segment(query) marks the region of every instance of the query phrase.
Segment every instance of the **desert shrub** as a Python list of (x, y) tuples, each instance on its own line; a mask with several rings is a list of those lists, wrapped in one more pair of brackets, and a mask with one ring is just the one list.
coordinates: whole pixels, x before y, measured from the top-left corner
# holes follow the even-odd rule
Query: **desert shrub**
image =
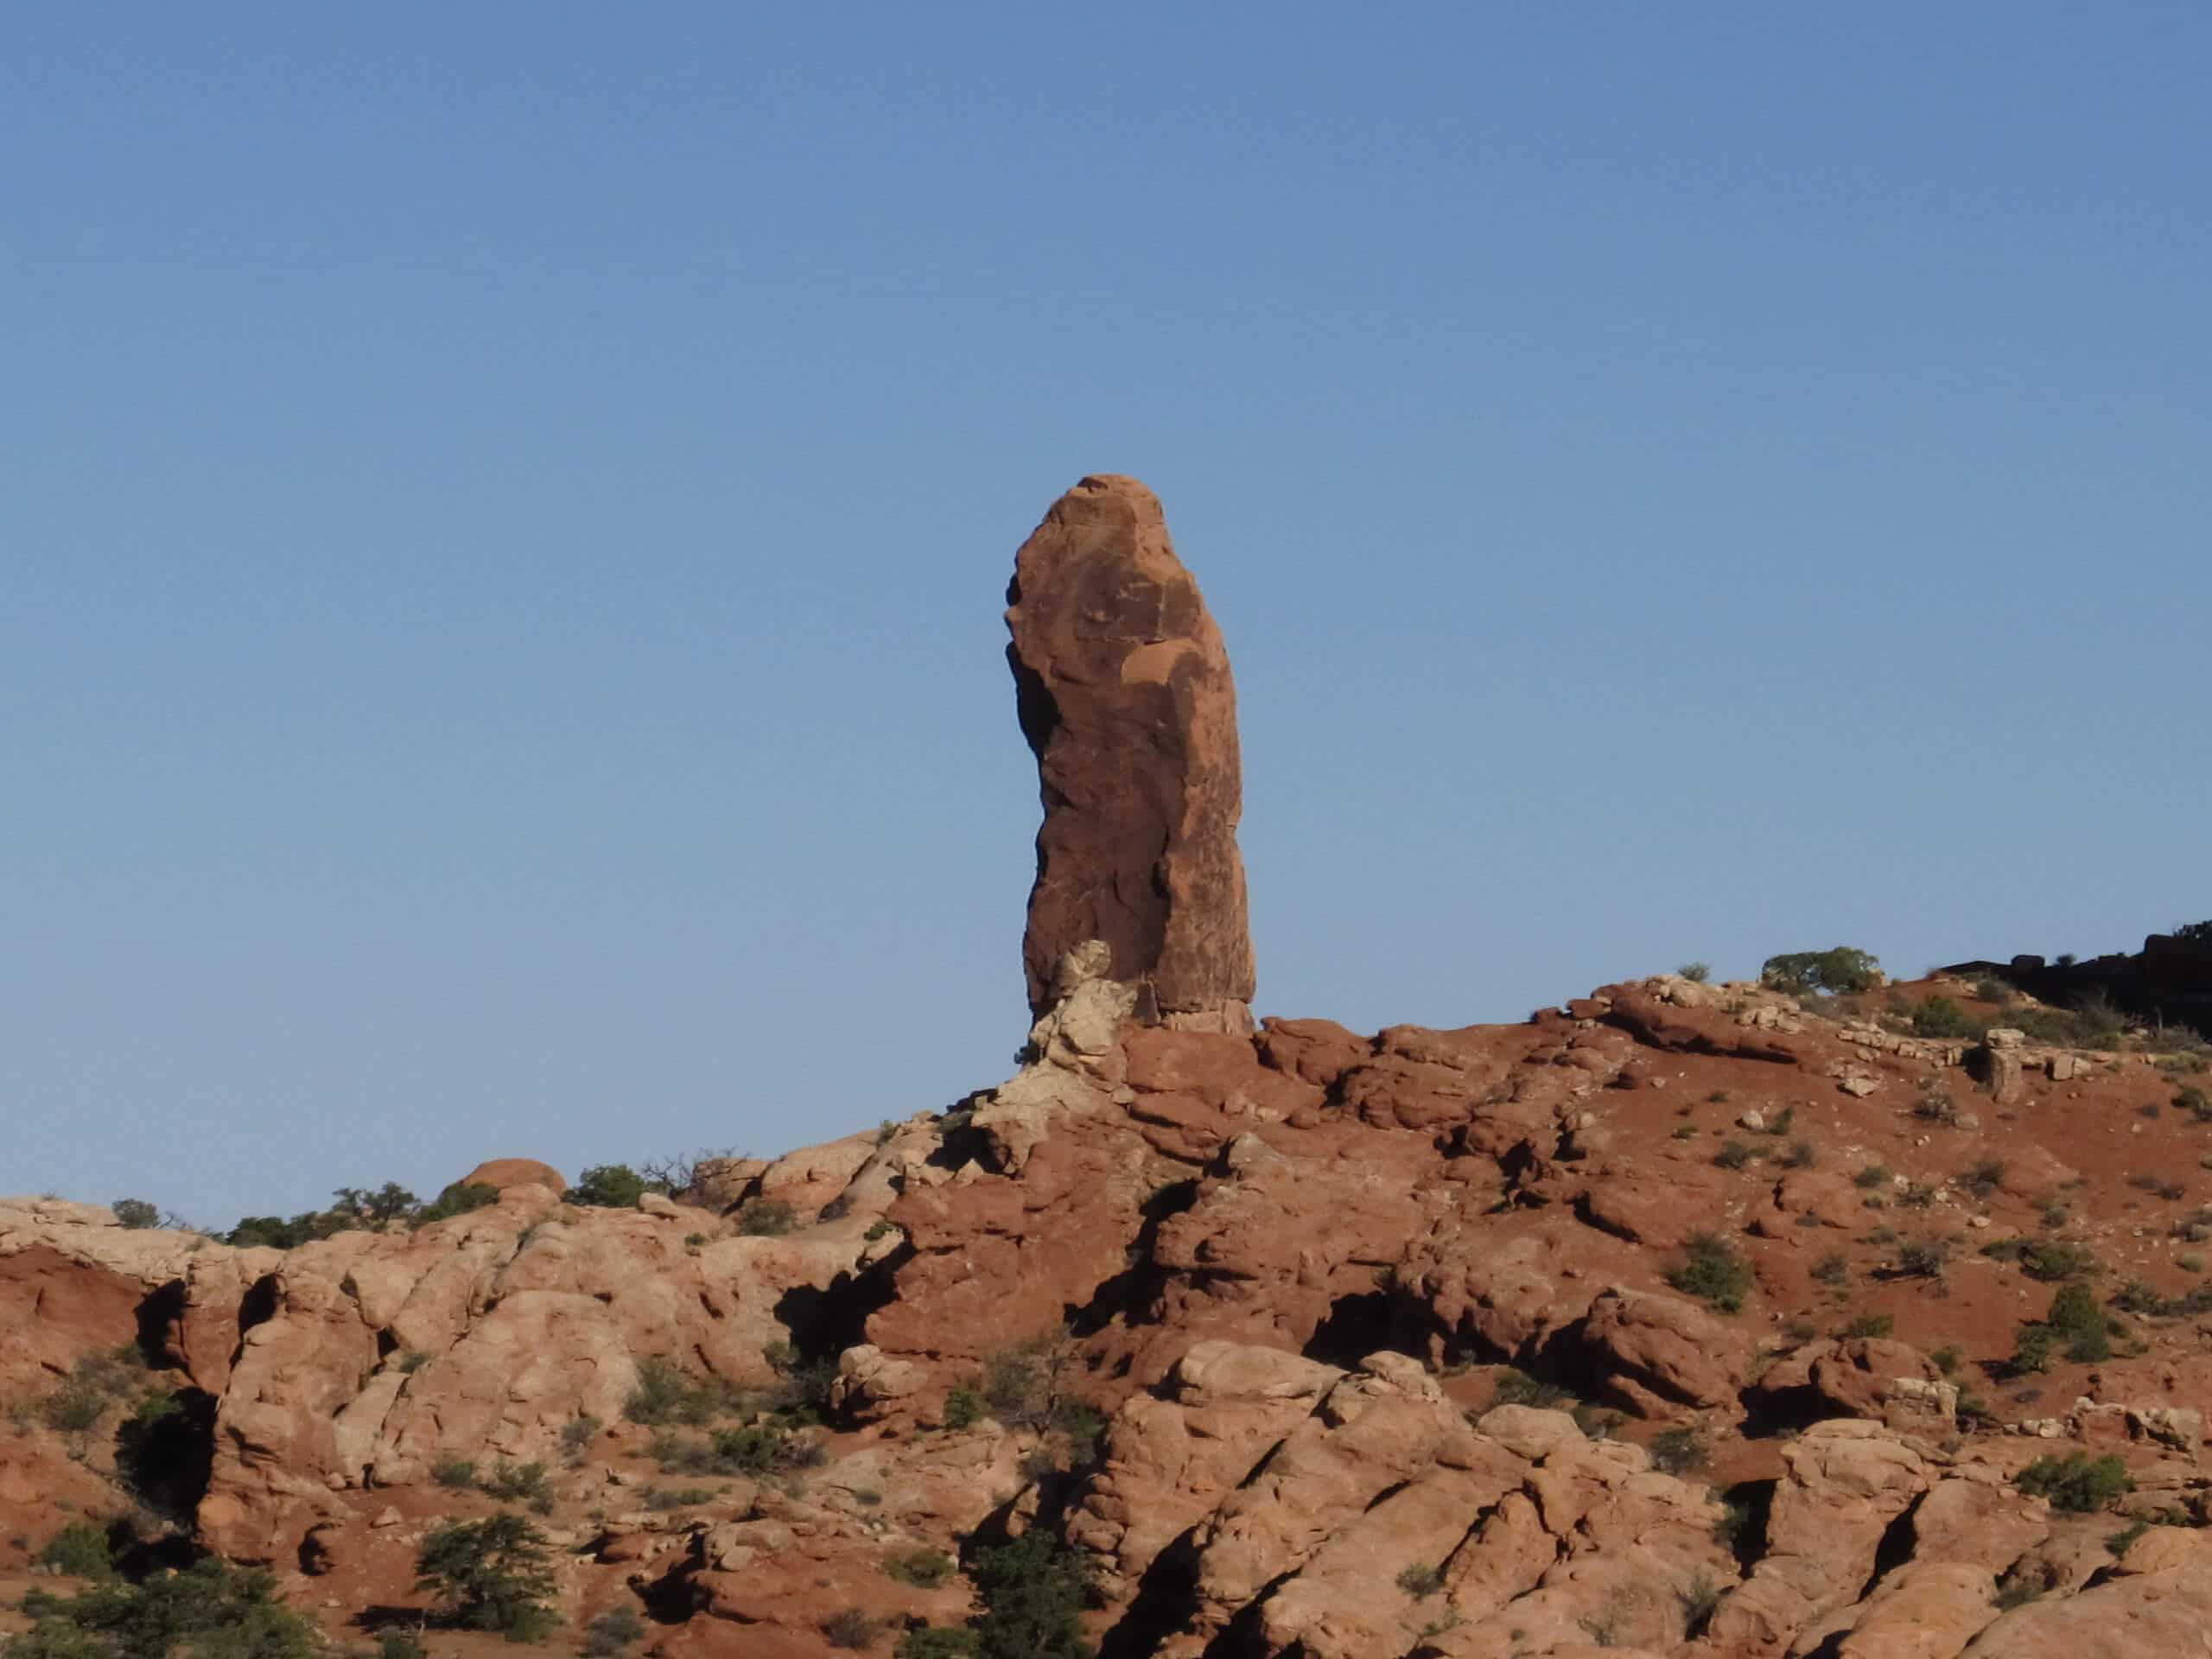
[(82, 1357), (75, 1362), (67, 1376), (44, 1401), (40, 1412), (47, 1426), (58, 1433), (83, 1433), (95, 1427), (110, 1407), (137, 1395), (145, 1381), (145, 1362), (136, 1345), (126, 1344)]
[(1684, 1616), (1686, 1637), (1694, 1637), (1703, 1630), (1718, 1608), (1724, 1592), (1723, 1588), (1709, 1573), (1700, 1571), (1694, 1574), (1688, 1585), (1676, 1591), (1676, 1598)]
[(380, 1230), (413, 1217), (422, 1207), (416, 1195), (400, 1184), (388, 1181), (376, 1190), (346, 1188), (334, 1190), (332, 1213), (355, 1227)]
[(503, 1512), (477, 1522), (448, 1523), (434, 1529), (423, 1540), (416, 1560), (416, 1592), (437, 1596), (448, 1617), (463, 1628), (495, 1631), (515, 1642), (541, 1642), (559, 1620), (549, 1600), (556, 1586), (548, 1564), (546, 1540), (532, 1523), (522, 1516)]
[(1869, 990), (1881, 981), (1879, 961), (1867, 951), (1841, 945), (1826, 950), (1778, 954), (1767, 959), (1761, 969), (1761, 982), (1775, 988), (1795, 994), (1811, 992), (1847, 995)]
[(0, 1648), (13, 1659), (171, 1659), (171, 1656), (191, 1656), (191, 1659), (320, 1659), (323, 1645), (315, 1625), (282, 1603), (271, 1576), (208, 1557), (181, 1571), (154, 1574), (136, 1584), (114, 1576), (99, 1580), (67, 1601), (35, 1592), (22, 1602), (34, 1628)]
[(950, 1430), (963, 1430), (973, 1426), (983, 1420), (986, 1411), (982, 1395), (973, 1387), (960, 1385), (950, 1390), (946, 1399), (944, 1414), (944, 1427)]
[(2169, 1201), (2178, 1200), (2185, 1196), (2185, 1189), (2181, 1184), (2152, 1173), (2139, 1173), (2128, 1178), (2128, 1185)]
[(2147, 1518), (2138, 1516), (2124, 1529), (2107, 1535), (2105, 1541), (2106, 1549), (2115, 1557), (2124, 1556), (2131, 1545), (2149, 1529), (2152, 1523)]
[(827, 1643), (833, 1649), (852, 1650), (863, 1649), (874, 1642), (880, 1628), (875, 1621), (857, 1607), (847, 1607), (825, 1617), (818, 1622), (817, 1628)]
[(746, 1200), (738, 1211), (737, 1221), (741, 1234), (760, 1236), (780, 1236), (791, 1231), (797, 1224), (796, 1211), (788, 1202), (772, 1198), (756, 1197)]
[(418, 1211), (412, 1218), (414, 1226), (423, 1226), (481, 1209), (498, 1202), (498, 1189), (486, 1184), (455, 1182), (442, 1189), (436, 1198)]
[(1961, 1350), (1954, 1344), (1946, 1344), (1933, 1351), (1929, 1357), (1944, 1376), (1948, 1377), (1955, 1373), (1964, 1357)]
[(2060, 1334), (2047, 1325), (2037, 1323), (2024, 1323), (2017, 1329), (2014, 1349), (2005, 1367), (2008, 1376), (2019, 1376), (2047, 1370)]
[(1708, 964), (1701, 961), (1693, 961), (1681, 964), (1676, 971), (1679, 976), (1695, 983), (1705, 983), (1709, 981), (1711, 970)]
[(942, 1552), (925, 1548), (918, 1548), (896, 1555), (885, 1564), (884, 1570), (887, 1575), (901, 1582), (925, 1589), (937, 1588), (950, 1580), (955, 1570), (955, 1562)]
[(110, 1207), (118, 1224), (126, 1230), (149, 1230), (156, 1227), (161, 1220), (158, 1207), (149, 1201), (134, 1198), (126, 1198), (114, 1202)]
[(376, 1659), (429, 1659), (428, 1650), (415, 1632), (402, 1626), (388, 1626), (378, 1631), (375, 1645)]
[(1850, 1275), (1848, 1258), (1840, 1252), (1829, 1252), (1812, 1269), (1812, 1277), (1821, 1282), (1833, 1286), (1840, 1286), (1848, 1282)]
[(1917, 1119), (1946, 1127), (1955, 1127), (1958, 1120), (1958, 1109), (1951, 1096), (1944, 1090), (1931, 1087), (1923, 1090), (1912, 1107), (1912, 1115)]
[(1739, 1140), (1730, 1138), (1716, 1153), (1712, 1160), (1714, 1165), (1730, 1171), (1740, 1170), (1764, 1155)]
[(578, 1415), (563, 1427), (560, 1438), (563, 1454), (571, 1460), (578, 1459), (601, 1432), (603, 1425), (598, 1418), (588, 1413)]
[(553, 1504), (553, 1494), (548, 1481), (548, 1472), (543, 1463), (534, 1461), (519, 1465), (504, 1459), (497, 1465), (492, 1475), (482, 1481), (482, 1489), (489, 1495), (502, 1501), (524, 1503), (537, 1513), (549, 1513)]
[(1914, 1033), (1917, 1036), (1937, 1039), (1980, 1039), (1986, 1027), (1949, 997), (1938, 995), (1930, 996), (1904, 1010)]
[(2008, 1611), (2027, 1605), (2037, 1599), (2044, 1593), (2045, 1586), (2033, 1575), (2023, 1574), (2009, 1578), (2000, 1584), (1994, 1596), (1994, 1605), (2001, 1611)]
[(895, 1659), (972, 1659), (977, 1651), (976, 1631), (963, 1627), (934, 1627), (925, 1624), (909, 1630), (901, 1638), (895, 1650)]
[(779, 1384), (770, 1402), (776, 1409), (795, 1421), (810, 1423), (825, 1421), (830, 1413), (832, 1395), (839, 1373), (836, 1358), (827, 1357), (811, 1361), (804, 1360), (798, 1350), (788, 1343), (776, 1343), (763, 1350), (763, 1357), (778, 1374)]
[(2003, 1007), (2011, 1004), (2016, 994), (2014, 988), (2004, 980), (1992, 976), (1985, 976), (1975, 981), (1974, 994), (1977, 1000)]
[(1956, 1411), (1958, 1423), (1963, 1428), (1971, 1430), (1994, 1427), (1998, 1420), (1985, 1399), (1970, 1387), (1961, 1387), (1959, 1391)]
[(2093, 1363), (2111, 1357), (2110, 1340), (2110, 1319), (2087, 1284), (2075, 1282), (2063, 1285), (2055, 1295), (2045, 1322), (2067, 1344), (2067, 1358), (2076, 1363)]
[(1008, 1544), (977, 1551), (971, 1573), (986, 1610), (975, 1628), (977, 1659), (1090, 1659), (1091, 1649), (1082, 1636), (1080, 1614), (1090, 1593), (1088, 1561), (1042, 1529), (1035, 1526)]
[(1898, 1202), (1908, 1208), (1923, 1209), (1931, 1206), (1935, 1198), (1935, 1190), (1922, 1182), (1910, 1182), (1899, 1196)]
[(587, 1167), (576, 1185), (567, 1190), (563, 1196), (565, 1202), (582, 1206), (633, 1209), (641, 1197), (654, 1187), (646, 1179), (627, 1166), (619, 1164)]
[(48, 1541), (36, 1556), (38, 1564), (60, 1574), (89, 1579), (108, 1578), (115, 1569), (107, 1529), (82, 1519), (64, 1526)]
[(1753, 1281), (1750, 1264), (1718, 1235), (1700, 1232), (1688, 1239), (1685, 1261), (1667, 1274), (1669, 1284), (1729, 1313), (1739, 1311)]
[(635, 1611), (627, 1606), (617, 1606), (593, 1618), (585, 1628), (585, 1639), (582, 1650), (586, 1659), (610, 1659), (626, 1651), (645, 1635), (645, 1624)]
[(1516, 1369), (1507, 1368), (1495, 1381), (1491, 1406), (1513, 1405), (1549, 1409), (1565, 1408), (1575, 1397), (1567, 1389), (1538, 1380)]
[(1952, 1253), (1953, 1241), (1945, 1237), (1929, 1236), (1903, 1243), (1898, 1251), (1898, 1271), (1907, 1276), (1940, 1280)]
[(472, 1490), (476, 1484), (476, 1468), (472, 1461), (456, 1459), (440, 1461), (432, 1470), (434, 1480), (441, 1486), (451, 1490)]
[(1792, 1104), (1785, 1106), (1770, 1120), (1759, 1132), (1771, 1137), (1778, 1138), (1789, 1135), (1794, 1125), (1796, 1107)]
[(1864, 1191), (1889, 1186), (1893, 1179), (1892, 1173), (1885, 1166), (1877, 1164), (1863, 1167), (1853, 1177), (1854, 1185)]
[(1801, 1138), (1794, 1141), (1789, 1152), (1783, 1160), (1784, 1166), (1794, 1169), (1802, 1169), (1815, 1167), (1819, 1160), (1818, 1149), (1810, 1141)]
[(1708, 1459), (1708, 1449), (1701, 1434), (1693, 1427), (1676, 1427), (1662, 1431), (1653, 1438), (1649, 1449), (1653, 1465), (1665, 1473), (1680, 1475), (1704, 1468)]
[(2006, 1169), (2004, 1160), (1993, 1158), (1980, 1160), (1969, 1166), (1958, 1179), (1961, 1186), (1978, 1197), (1986, 1198), (1996, 1192), (2001, 1185)]
[(624, 1416), (646, 1427), (701, 1426), (741, 1410), (746, 1403), (739, 1394), (717, 1380), (698, 1381), (689, 1376), (667, 1360), (655, 1357), (639, 1362), (637, 1382), (625, 1402)]
[(2094, 1255), (2086, 1245), (2058, 1240), (2037, 1240), (2024, 1243), (2018, 1258), (2024, 1271), (2031, 1278), (2043, 1282), (2057, 1282), (2092, 1273), (2096, 1266)]
[(2183, 1087), (2177, 1091), (2172, 1103), (2177, 1110), (2184, 1111), (2198, 1122), (2212, 1122), (2212, 1097), (2209, 1097), (2202, 1089), (2191, 1085)]
[(1397, 1588), (1416, 1599), (1421, 1599), (1435, 1593), (1443, 1587), (1444, 1575), (1440, 1565), (1427, 1563), (1414, 1563), (1402, 1569), (1396, 1578)]
[(2041, 1457), (2015, 1475), (2015, 1484), (2024, 1493), (2046, 1497), (2056, 1510), (2089, 1514), (2105, 1508), (2134, 1487), (2120, 1458), (2109, 1454), (2094, 1459), (2078, 1452), (2063, 1459), (2051, 1456)]
[(1847, 1339), (1870, 1339), (1887, 1338), (1894, 1331), (1894, 1318), (1887, 1314), (1866, 1314), (1853, 1319), (1844, 1327), (1843, 1335)]

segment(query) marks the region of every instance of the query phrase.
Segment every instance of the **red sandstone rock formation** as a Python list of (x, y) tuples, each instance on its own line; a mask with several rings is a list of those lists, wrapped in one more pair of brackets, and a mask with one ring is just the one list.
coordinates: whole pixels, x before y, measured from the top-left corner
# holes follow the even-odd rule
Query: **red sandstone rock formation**
[(1056, 974), (1067, 952), (1094, 938), (1111, 948), (1111, 979), (1147, 983), (1165, 1024), (1239, 1032), (1249, 1029), (1254, 974), (1243, 866), (1236, 842), (1242, 791), (1234, 687), (1221, 634), (1171, 543), (1158, 499), (1134, 478), (1089, 476), (1058, 501), (1018, 553), (1007, 614), (1020, 727), (1037, 758), (1045, 812), (1023, 951), (1032, 1011), (1040, 1015), (1057, 1001)]

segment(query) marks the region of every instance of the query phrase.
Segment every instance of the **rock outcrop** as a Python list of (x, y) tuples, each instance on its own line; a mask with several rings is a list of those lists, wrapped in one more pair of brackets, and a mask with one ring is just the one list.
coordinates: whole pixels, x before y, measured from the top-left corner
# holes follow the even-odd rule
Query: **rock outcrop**
[(1107, 978), (1138, 985), (1162, 1023), (1191, 1028), (1246, 1032), (1255, 980), (1243, 866), (1236, 839), (1243, 798), (1234, 688), (1224, 644), (1192, 577), (1173, 552), (1159, 499), (1135, 479), (1088, 476), (1059, 499), (1018, 553), (1007, 614), (1020, 727), (1037, 759), (1044, 812), (1023, 951), (1032, 1012), (1040, 1016), (1059, 1000), (1054, 980), (1070, 950), (1101, 940), (1112, 954)]

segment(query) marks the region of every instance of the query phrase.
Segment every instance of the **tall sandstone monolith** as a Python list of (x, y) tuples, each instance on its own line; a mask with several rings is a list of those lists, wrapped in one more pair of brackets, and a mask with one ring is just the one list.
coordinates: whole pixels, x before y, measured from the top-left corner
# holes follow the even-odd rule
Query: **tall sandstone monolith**
[(1221, 633), (1172, 544), (1158, 498), (1132, 477), (1087, 476), (1054, 505), (1018, 553), (1007, 614), (1020, 727), (1038, 760), (1044, 815), (1023, 950), (1032, 1012), (1053, 1004), (1057, 969), (1068, 952), (1089, 940), (1102, 940), (1112, 952), (1111, 976), (1147, 988), (1139, 1002), (1166, 1024), (1189, 1029), (1249, 1031), (1255, 978), (1243, 870), (1235, 836), (1241, 812), (1241, 775), (1233, 680)]

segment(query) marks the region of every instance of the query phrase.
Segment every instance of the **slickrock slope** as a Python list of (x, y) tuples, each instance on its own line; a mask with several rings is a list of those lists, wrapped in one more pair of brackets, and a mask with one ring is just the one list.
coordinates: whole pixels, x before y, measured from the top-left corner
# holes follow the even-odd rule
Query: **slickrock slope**
[(1135, 479), (1107, 475), (1085, 478), (1059, 499), (1018, 553), (1007, 614), (1021, 729), (1037, 757), (1045, 811), (1024, 950), (1032, 1014), (1043, 1014), (1062, 994), (1053, 977), (1067, 952), (1093, 939), (1107, 945), (1112, 978), (1142, 982), (1168, 1024), (1248, 1030), (1255, 978), (1242, 862), (1236, 841), (1242, 785), (1233, 683), (1221, 632), (1172, 546), (1159, 499)]
[[(0, 1487), (26, 1549), (78, 1510), (115, 1508), (118, 1408), (88, 1434), (47, 1428), (35, 1406), (82, 1355), (142, 1344), (151, 1389), (207, 1402), (203, 1473), (179, 1508), (208, 1548), (275, 1567), (337, 1627), (368, 1606), (409, 1605), (413, 1548), (435, 1520), (490, 1512), (493, 1498), (439, 1484), (441, 1465), (544, 1462), (570, 1617), (628, 1604), (652, 1616), (648, 1645), (669, 1654), (820, 1654), (822, 1619), (850, 1608), (879, 1622), (886, 1654), (904, 1621), (958, 1624), (972, 1609), (963, 1580), (919, 1588), (887, 1570), (900, 1557), (1044, 1527), (1092, 1563), (1107, 1656), (1989, 1655), (2183, 1653), (2212, 1595), (2203, 1412), (2212, 1395), (2196, 1173), (2169, 1199), (2137, 1178), (2195, 1168), (2212, 1143), (2151, 1055), (2116, 1055), (2061, 1085), (2039, 1060), (2009, 1108), (1976, 1094), (1961, 1052), (1810, 1014), (1771, 992), (1662, 978), (1616, 987), (1518, 1026), (1354, 1034), (1321, 1021), (1268, 1021), (1251, 1038), (1144, 1027), (1125, 1016), (1135, 989), (1070, 967), (1071, 996), (1037, 1025), (1033, 1065), (961, 1109), (738, 1173), (712, 1202), (586, 1211), (526, 1180), (487, 1208), (411, 1232), (350, 1232), (283, 1254), (119, 1227), (98, 1206), (0, 1203), (1, 1386), (29, 1407), (0, 1447)], [(823, 1423), (791, 1431), (810, 1451), (757, 1474), (687, 1474), (625, 1408), (650, 1360), (745, 1388), (818, 1363)], [(2121, 1328), (2110, 1358), (2009, 1374), (2019, 1326), (2047, 1313), (2055, 1287), (1991, 1239), (2077, 1244)], [(2136, 1489), (2101, 1512), (2058, 1512), (2014, 1479), (2039, 1457), (2116, 1454)], [(1695, 1232), (1722, 1237), (1750, 1273), (1735, 1313), (1672, 1284)], [(770, 1190), (804, 1195), (799, 1226), (782, 1237), (743, 1234), (742, 1205)], [(1027, 1342), (1050, 1386), (992, 1390)], [(1054, 1398), (1104, 1414), (1071, 1430)], [(1912, 1246), (1948, 1243), (1932, 1273)]]

